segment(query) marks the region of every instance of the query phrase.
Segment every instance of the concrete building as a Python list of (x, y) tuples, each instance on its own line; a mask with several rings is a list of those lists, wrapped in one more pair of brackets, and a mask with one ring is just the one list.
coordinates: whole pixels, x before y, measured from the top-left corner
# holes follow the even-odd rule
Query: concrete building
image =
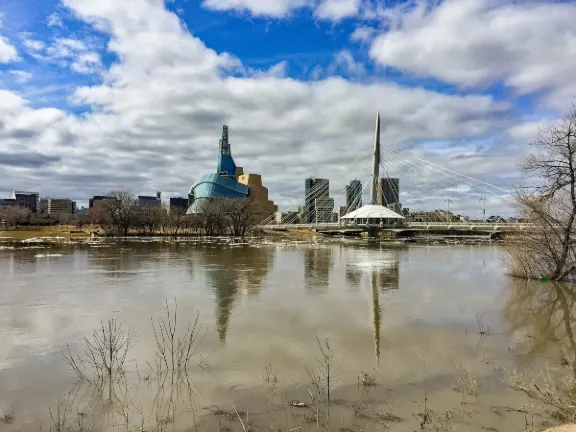
[(314, 202), (315, 218), (312, 223), (328, 223), (332, 222), (332, 219), (334, 207), (334, 198), (326, 198), (317, 198)]
[(182, 209), (186, 210), (188, 207), (189, 203), (188, 198), (178, 197), (171, 197), (169, 200), (169, 211), (171, 211), (177, 209)]
[(329, 180), (325, 179), (307, 178), (305, 181), (305, 205), (306, 223), (330, 222), (334, 207), (334, 200), (329, 195)]
[(17, 207), (18, 205), (17, 201), (15, 199), (9, 198), (5, 198), (7, 199), (0, 199), (0, 209), (6, 209), (10, 207)]
[[(237, 182), (247, 186), (249, 191), (248, 198), (251, 199), (254, 204), (255, 210), (255, 214), (258, 219), (263, 220), (270, 216), (278, 210), (278, 208), (273, 201), (269, 200), (268, 189), (262, 185), (262, 179), (260, 174), (242, 174), (237, 176)], [(241, 172), (244, 171), (240, 168)]]
[(278, 224), (298, 224), (300, 221), (298, 212), (275, 212), (274, 217), (275, 215), (275, 223)]
[(69, 199), (67, 199), (42, 198), (40, 201), (40, 212), (50, 214), (60, 214), (62, 213), (71, 214), (75, 213), (76, 207), (76, 202)]
[(355, 179), (350, 182), (345, 188), (346, 204), (347, 211), (350, 212), (362, 207), (362, 195), (363, 191), (362, 184), (360, 180)]
[(277, 210), (277, 206), (269, 198), (267, 188), (262, 185), (261, 174), (244, 174), (242, 167), (237, 167), (231, 154), (231, 146), (228, 139), (228, 128), (225, 124), (219, 144), (219, 153), (216, 173), (202, 175), (192, 186), (189, 195), (189, 205), (187, 213), (192, 214), (201, 212), (203, 204), (219, 198), (240, 199), (251, 199), (256, 209), (256, 216), (261, 219), (265, 219), (273, 215)]
[(157, 191), (156, 196), (138, 196), (137, 198), (137, 202), (138, 206), (158, 206), (158, 207), (162, 205), (161, 196), (161, 192)]
[(377, 204), (383, 206), (387, 207), (393, 204), (400, 204), (400, 199), (399, 178), (379, 178), (378, 181), (378, 187)]
[(37, 212), (39, 209), (39, 192), (14, 191), (12, 197), (18, 204), (22, 208), (28, 209), (33, 212)]

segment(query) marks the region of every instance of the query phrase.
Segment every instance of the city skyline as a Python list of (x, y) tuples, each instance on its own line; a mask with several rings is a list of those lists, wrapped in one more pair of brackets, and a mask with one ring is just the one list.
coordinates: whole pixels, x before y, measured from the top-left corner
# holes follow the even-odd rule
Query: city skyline
[[(333, 176), (372, 144), (372, 114), (379, 109), (382, 116), (382, 144), (509, 190), (522, 180), (517, 166), (541, 126), (560, 117), (576, 95), (573, 56), (565, 56), (576, 39), (576, 32), (570, 18), (576, 11), (574, 2), (539, 1), (525, 2), (474, 0), (448, 0), (426, 4), (418, 1), (318, 0), (307, 2), (241, 0), (159, 1), (133, 0), (128, 11), (125, 2), (78, 0), (39, 0), (33, 9), (20, 0), (5, 0), (0, 7), (0, 87), (2, 131), (0, 142), (0, 196), (8, 196), (14, 188), (40, 191), (47, 196), (69, 197), (84, 206), (88, 197), (124, 186), (140, 194), (161, 190), (166, 197), (183, 195), (195, 178), (213, 164), (215, 130), (227, 123), (233, 131), (237, 162), (263, 175), (273, 198), (282, 208), (300, 199), (302, 178)], [(414, 201), (427, 196), (424, 190), (406, 197)], [(392, 165), (389, 176), (399, 176)]]

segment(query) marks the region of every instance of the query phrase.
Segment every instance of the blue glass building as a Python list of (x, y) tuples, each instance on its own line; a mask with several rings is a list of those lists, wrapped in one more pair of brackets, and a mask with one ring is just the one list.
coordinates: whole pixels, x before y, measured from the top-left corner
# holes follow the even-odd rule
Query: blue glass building
[(220, 140), (220, 151), (218, 161), (217, 172), (212, 174), (206, 174), (197, 179), (191, 188), (189, 195), (189, 207), (187, 213), (190, 214), (200, 212), (202, 205), (211, 200), (218, 198), (246, 199), (249, 194), (249, 186), (238, 182), (236, 178), (237, 170), (236, 165), (232, 157), (231, 152), (230, 144), (228, 140), (228, 126), (223, 126), (222, 138)]

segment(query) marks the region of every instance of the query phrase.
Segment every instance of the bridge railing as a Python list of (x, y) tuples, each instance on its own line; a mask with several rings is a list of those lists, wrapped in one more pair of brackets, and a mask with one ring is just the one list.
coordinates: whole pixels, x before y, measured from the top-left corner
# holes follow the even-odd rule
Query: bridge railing
[[(527, 223), (512, 222), (498, 223), (474, 222), (407, 222), (400, 226), (386, 226), (386, 228), (393, 228), (397, 229), (408, 228), (417, 228), (432, 229), (436, 228), (459, 229), (483, 229), (496, 230), (509, 228), (516, 229), (524, 229), (533, 227), (533, 224)], [(313, 228), (320, 229), (339, 228), (344, 229), (365, 228), (366, 224), (356, 224), (350, 223), (346, 224), (334, 223), (320, 223), (316, 224), (277, 224), (261, 225), (260, 228), (265, 229), (309, 229)]]

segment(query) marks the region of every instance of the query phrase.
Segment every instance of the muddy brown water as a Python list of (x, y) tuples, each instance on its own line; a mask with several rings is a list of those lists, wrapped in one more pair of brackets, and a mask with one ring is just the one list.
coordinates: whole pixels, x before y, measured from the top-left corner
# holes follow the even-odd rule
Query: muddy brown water
[[(540, 406), (523, 395), (508, 389), (503, 380), (507, 373), (548, 363), (560, 365), (562, 348), (575, 347), (572, 330), (575, 299), (568, 289), (508, 279), (502, 264), (506, 254), (497, 246), (390, 246), (348, 242), (225, 245), (209, 242), (131, 242), (59, 247), (33, 247), (0, 250), (0, 431), (27, 431), (67, 429), (72, 430), (383, 430), (412, 431), (419, 430), (522, 431), (555, 425)], [(121, 373), (114, 372), (112, 381), (99, 384), (83, 362), (86, 380), (80, 381), (61, 353), (69, 347), (75, 358), (86, 359), (84, 339), (110, 318), (137, 333)], [(177, 302), (177, 338), (198, 315), (201, 328), (197, 351), (182, 373), (158, 372), (158, 348), (151, 322), (165, 317), (166, 301), (172, 313)], [(321, 396), (316, 395), (310, 374), (326, 372), (316, 336), (326, 352), (325, 339), (330, 343), (331, 385), (330, 404), (326, 400), (326, 383), (320, 380)]]

